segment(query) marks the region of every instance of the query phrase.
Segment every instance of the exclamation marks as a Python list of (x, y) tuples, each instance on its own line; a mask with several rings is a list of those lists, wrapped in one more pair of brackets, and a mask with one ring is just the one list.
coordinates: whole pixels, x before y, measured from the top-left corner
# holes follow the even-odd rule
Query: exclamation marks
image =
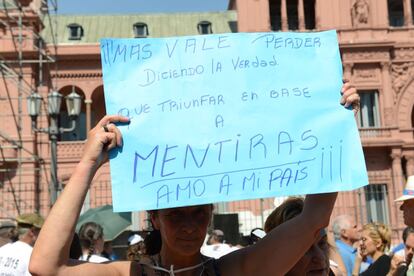
[[(321, 162), (320, 164), (321, 168), (320, 173), (320, 177), (323, 178), (328, 175), (325, 174), (329, 172), (329, 177), (331, 181), (331, 183), (334, 179), (334, 176), (337, 172), (341, 182), (343, 181), (342, 176), (342, 160), (343, 142), (341, 139), (339, 142), (339, 147), (338, 151), (335, 150), (333, 145), (329, 146), (329, 151), (325, 151), (325, 147), (321, 147)], [(335, 168), (335, 167), (337, 163), (338, 168)], [(337, 162), (335, 158), (339, 158)]]

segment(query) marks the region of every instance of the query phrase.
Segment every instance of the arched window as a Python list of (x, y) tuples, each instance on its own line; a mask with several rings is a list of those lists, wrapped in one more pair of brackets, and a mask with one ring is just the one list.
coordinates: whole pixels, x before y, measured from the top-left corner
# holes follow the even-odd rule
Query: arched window
[(69, 40), (81, 40), (82, 36), (83, 38), (84, 32), (82, 26), (76, 23), (72, 23), (67, 26), (69, 33)]
[[(59, 91), (64, 97), (71, 93), (74, 88), (75, 92), (81, 96), (82, 98), (81, 112), (76, 120), (76, 127), (74, 131), (61, 134), (57, 137), (59, 141), (78, 141), (85, 140), (87, 136), (86, 125), (86, 108), (84, 100), (85, 98), (84, 93), (78, 89), (71, 86), (68, 86), (63, 88)], [(64, 99), (61, 105), (60, 112), (58, 120), (59, 126), (62, 127), (67, 128), (71, 126), (71, 119), (68, 115), (67, 109)]]
[(133, 25), (133, 29), (135, 37), (136, 38), (144, 38), (148, 36), (149, 35), (148, 28), (147, 24), (146, 23), (138, 22)]
[(207, 21), (202, 21), (198, 23), (197, 28), (198, 29), (198, 33), (202, 35), (207, 34), (212, 34), (212, 26), (211, 22)]
[(404, 11), (403, 0), (388, 0), (388, 10), (389, 26), (396, 27), (404, 26)]

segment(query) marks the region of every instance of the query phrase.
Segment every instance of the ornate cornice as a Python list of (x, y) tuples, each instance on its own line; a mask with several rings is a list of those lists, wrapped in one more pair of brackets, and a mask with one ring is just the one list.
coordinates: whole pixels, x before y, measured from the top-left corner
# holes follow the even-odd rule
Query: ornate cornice
[(374, 82), (379, 82), (379, 77), (377, 72), (378, 72), (377, 68), (373, 67), (369, 68), (361, 68), (355, 67), (354, 70), (354, 74), (356, 79), (363, 82), (369, 81)]
[(395, 59), (395, 61), (399, 62), (414, 61), (414, 47), (409, 47), (411, 48), (399, 48), (394, 51)]
[(102, 73), (100, 72), (95, 72), (93, 73), (55, 73), (51, 75), (53, 77), (51, 78), (67, 79), (71, 79), (78, 78), (76, 79), (93, 78), (102, 78)]
[(409, 82), (411, 80), (414, 78), (414, 62), (405, 62), (407, 63), (397, 64), (392, 64), (391, 69), (392, 67), (392, 85), (395, 92), (398, 95)]
[(359, 51), (345, 52), (343, 55), (343, 60), (347, 62), (361, 62), (365, 63), (372, 62), (378, 62), (387, 61), (391, 58), (388, 51), (376, 51), (366, 50), (363, 50)]

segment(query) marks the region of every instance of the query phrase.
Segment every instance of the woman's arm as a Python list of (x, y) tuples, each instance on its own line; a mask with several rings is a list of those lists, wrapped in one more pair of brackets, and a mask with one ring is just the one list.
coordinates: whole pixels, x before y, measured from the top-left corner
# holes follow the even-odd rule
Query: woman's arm
[(355, 261), (354, 266), (352, 272), (352, 276), (356, 276), (360, 275), (361, 263), (362, 265), (363, 258), (360, 253), (360, 251), (358, 248), (358, 252), (355, 258)]
[(338, 266), (339, 273), (337, 274), (340, 275), (347, 275), (347, 270), (342, 258), (336, 246), (334, 238), (332, 233), (328, 233), (327, 235), (328, 239), (328, 242), (330, 246), (329, 251), (329, 256), (330, 260), (334, 261)]
[[(74, 262), (69, 263), (69, 251), (76, 223), (91, 181), (98, 168), (107, 160), (107, 151), (123, 144), (121, 134), (114, 123), (121, 122), (128, 122), (128, 118), (117, 116), (106, 116), (89, 132), (87, 141), (86, 141), (82, 158), (77, 166), (63, 192), (54, 205), (47, 218), (34, 247), (29, 266), (30, 272), (34, 275), (75, 275), (81, 272), (85, 275), (117, 275), (116, 271), (122, 268), (128, 269), (130, 263), (120, 264), (122, 263), (101, 265), (97, 264)], [(102, 127), (106, 126), (106, 130)]]
[[(261, 241), (250, 247), (235, 252), (225, 256), (220, 259), (220, 269), (223, 275), (284, 275), (289, 271), (310, 247), (320, 234), (320, 230), (329, 224), (329, 219), (338, 193), (330, 193), (328, 194), (322, 194), (308, 195), (305, 200), (304, 208), (302, 213), (296, 217), (280, 225), (267, 234)], [(235, 264), (241, 264), (236, 266)]]

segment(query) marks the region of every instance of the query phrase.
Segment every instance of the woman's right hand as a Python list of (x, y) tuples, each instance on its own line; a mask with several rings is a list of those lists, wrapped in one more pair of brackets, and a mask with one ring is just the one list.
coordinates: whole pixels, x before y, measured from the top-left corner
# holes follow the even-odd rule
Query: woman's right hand
[(122, 136), (120, 130), (116, 127), (115, 123), (129, 123), (129, 118), (124, 116), (116, 115), (107, 115), (101, 119), (94, 128), (89, 131), (88, 136), (84, 148), (83, 155), (81, 159), (81, 162), (89, 165), (96, 169), (97, 169), (108, 160), (108, 151), (118, 146), (122, 146)]
[(360, 261), (365, 261), (368, 255), (367, 254), (366, 249), (365, 251), (362, 247), (361, 249), (361, 245), (359, 245), (357, 249), (357, 251), (356, 258), (362, 260)]

